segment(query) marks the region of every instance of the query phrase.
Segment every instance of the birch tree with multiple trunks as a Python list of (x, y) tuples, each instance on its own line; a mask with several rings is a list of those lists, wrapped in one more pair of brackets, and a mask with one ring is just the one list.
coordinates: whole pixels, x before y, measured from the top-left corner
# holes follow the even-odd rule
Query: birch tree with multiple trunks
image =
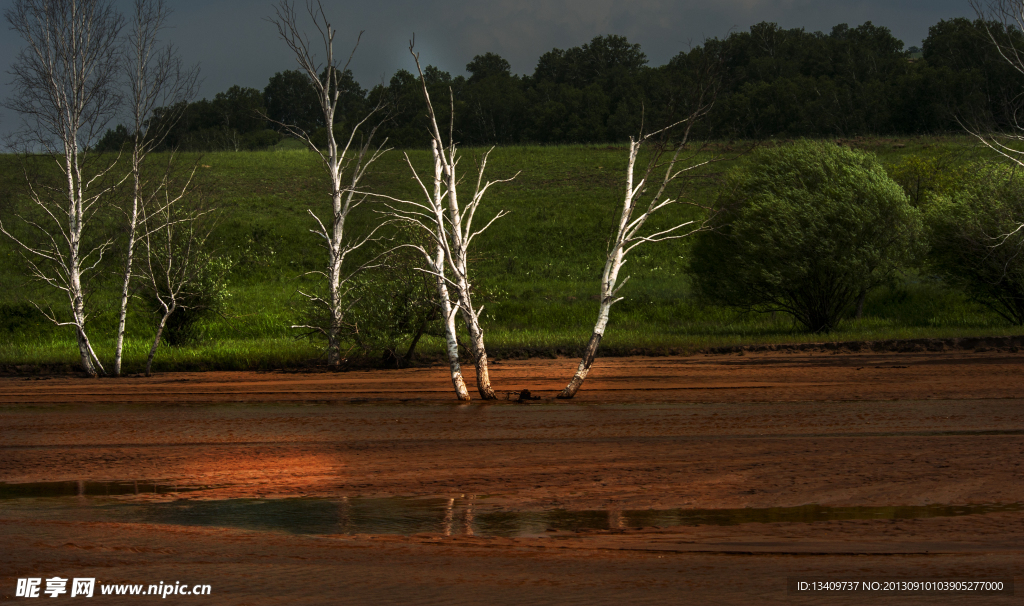
[(0, 223), (0, 231), (16, 243), (28, 262), (31, 275), (66, 295), (69, 309), (59, 314), (49, 306), (36, 305), (51, 323), (74, 327), (82, 370), (91, 377), (105, 372), (92, 346), (86, 328), (87, 275), (94, 271), (113, 241), (91, 236), (90, 223), (103, 200), (116, 184), (107, 179), (117, 161), (87, 151), (114, 116), (120, 101), (116, 87), (120, 63), (119, 37), (124, 21), (108, 1), (96, 0), (16, 0), (4, 14), (9, 25), (27, 43), (11, 67), (15, 94), (4, 105), (23, 117), (22, 143), (30, 153), (42, 150), (60, 173), (61, 186), (29, 182), (29, 198), (35, 213), (19, 215), (26, 234), (16, 234), (10, 224)]
[[(333, 131), (339, 97), (343, 92), (338, 81), (347, 69), (359, 44), (358, 40), (344, 65), (335, 59), (333, 43), (337, 32), (331, 25), (320, 2), (307, 2), (306, 9), (320, 38), (315, 44), (301, 30), (294, 3), (285, 0), (274, 7), (275, 15), (268, 20), (276, 26), (280, 37), (288, 47), (316, 93), (323, 115), (327, 139), (326, 149), (320, 149), (313, 141), (312, 134), (297, 125), (274, 122), (292, 136), (305, 143), (309, 149), (319, 155), (330, 179), (331, 215), (325, 220), (311, 209), (307, 211), (317, 224), (311, 232), (322, 239), (328, 251), (328, 261), (323, 271), (310, 272), (327, 280), (327, 294), (299, 291), (310, 303), (324, 313), (327, 322), (294, 325), (293, 328), (306, 330), (327, 338), (327, 365), (338, 366), (341, 362), (341, 337), (347, 308), (345, 304), (348, 282), (360, 271), (369, 267), (365, 263), (350, 270), (345, 262), (349, 255), (371, 241), (381, 225), (377, 225), (367, 234), (354, 238), (345, 230), (350, 214), (369, 197), (358, 192), (358, 187), (370, 166), (385, 153), (386, 139), (374, 147), (373, 140), (378, 126), (369, 122), (382, 111), (382, 106), (377, 106), (352, 125), (343, 143), (339, 144)], [(317, 59), (317, 50), (322, 50), (327, 57), (323, 64)], [(370, 127), (368, 132), (361, 132), (365, 125)]]
[[(450, 98), (452, 112), (446, 142), (440, 130), (418, 54), (414, 50), (414, 43), (410, 42), (409, 50), (415, 62), (426, 106), (434, 172), (430, 188), (422, 179), (406, 153), (405, 159), (424, 195), (423, 202), (400, 200), (383, 196), (400, 205), (390, 205), (389, 217), (419, 226), (429, 235), (434, 247), (406, 244), (422, 253), (425, 263), (424, 270), (437, 280), (438, 304), (445, 323), (446, 349), (452, 380), (458, 399), (468, 401), (470, 397), (463, 378), (459, 356), (455, 316), (460, 314), (470, 336), (469, 348), (476, 373), (478, 392), (484, 400), (497, 399), (490, 382), (484, 334), (480, 321), (483, 307), (475, 308), (472, 299), (472, 286), (468, 265), (468, 253), (471, 242), (507, 212), (501, 209), (481, 228), (474, 230), (473, 224), (477, 211), (487, 190), (494, 184), (511, 181), (518, 173), (507, 179), (484, 180), (488, 157), (493, 148), (484, 153), (479, 163), (474, 190), (469, 202), (464, 204), (458, 199), (458, 187), (461, 181), (456, 170), (460, 158), (453, 136), (454, 112), (454, 96)], [(451, 290), (455, 290), (454, 305)]]
[[(115, 347), (113, 374), (120, 377), (121, 372), (127, 313), (134, 271), (135, 250), (140, 239), (146, 235), (139, 232), (140, 222), (149, 204), (177, 204), (188, 187), (188, 182), (181, 189), (182, 194), (172, 197), (167, 195), (168, 177), (174, 169), (174, 155), (172, 151), (160, 177), (151, 182), (144, 173), (149, 154), (161, 145), (182, 115), (186, 102), (193, 98), (197, 89), (198, 67), (185, 68), (171, 45), (159, 49), (159, 34), (165, 27), (170, 11), (164, 0), (136, 0), (127, 38), (127, 54), (125, 66), (132, 125), (130, 144), (130, 174), (131, 192), (125, 210), (127, 239)], [(171, 217), (171, 208), (150, 210), (151, 217)], [(165, 109), (158, 117), (153, 114), (160, 107)]]

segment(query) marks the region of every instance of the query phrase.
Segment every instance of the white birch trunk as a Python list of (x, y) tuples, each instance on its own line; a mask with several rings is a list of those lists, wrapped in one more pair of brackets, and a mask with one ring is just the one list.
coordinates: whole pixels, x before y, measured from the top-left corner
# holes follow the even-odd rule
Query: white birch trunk
[(597, 350), (606, 330), (612, 305), (616, 302), (615, 298), (617, 277), (623, 262), (622, 247), (618, 245), (613, 253), (608, 256), (602, 275), (602, 285), (598, 315), (592, 334), (575, 374), (569, 383), (556, 398), (563, 399), (571, 399), (577, 392), (585, 380), (594, 362)]
[(157, 329), (154, 339), (147, 357), (145, 372), (145, 376), (151, 376), (151, 369), (154, 358), (160, 344), (163, 330), (165, 329), (167, 321), (177, 308), (176, 302), (172, 302), (171, 306), (165, 309), (165, 313), (163, 314), (159, 323)]
[(344, 236), (345, 216), (342, 209), (342, 198), (337, 145), (333, 133), (333, 107), (327, 113), (330, 119), (327, 129), (328, 135), (328, 165), (331, 181), (332, 218), (331, 233), (328, 243), (329, 264), (328, 269), (328, 284), (330, 303), (330, 313), (328, 333), (328, 366), (338, 366), (341, 362), (341, 353), (340, 336), (342, 316), (342, 296), (341, 289)]
[(487, 400), (496, 399), (496, 395), (490, 383), (487, 354), (484, 339), (483, 330), (479, 323), (478, 315), (473, 309), (467, 286), (459, 288), (460, 297), (460, 311), (469, 333), (470, 345), (470, 350), (475, 367), (478, 391), (483, 399)]
[[(450, 157), (446, 158), (442, 150), (439, 135), (432, 147), (435, 157), (435, 163), (440, 162), (443, 167), (447, 190), (447, 219), (453, 227), (447, 230), (449, 242), (450, 262), (455, 278), (454, 282), (459, 303), (459, 310), (469, 333), (470, 343), (470, 350), (476, 373), (478, 391), (483, 400), (497, 399), (489, 378), (488, 361), (482, 327), (480, 326), (478, 314), (473, 305), (471, 295), (471, 287), (468, 277), (468, 234), (462, 234), (463, 221), (457, 196), (454, 146), (451, 147)], [(486, 161), (485, 159), (481, 169), (481, 174)]]
[(79, 350), (82, 369), (90, 377), (96, 377), (103, 369), (92, 347), (86, 332), (85, 294), (82, 282), (82, 267), (81, 244), (85, 221), (81, 170), (78, 153), (77, 133), (71, 130), (70, 141), (66, 144), (65, 151), (69, 198), (68, 223), (68, 236), (69, 246), (66, 260), (68, 280), (68, 293), (71, 304), (73, 321), (76, 331), (76, 338)]
[[(445, 328), (446, 352), (449, 364), (451, 378), (457, 398), (461, 401), (470, 401), (471, 399), (463, 377), (459, 357), (455, 318), (456, 310), (452, 307), (447, 284), (443, 277), (437, 277), (438, 300), (440, 305), (440, 311), (444, 318)], [(443, 247), (438, 246), (433, 264), (435, 271), (443, 272), (445, 263)]]
[[(330, 177), (331, 217), (325, 223), (312, 210), (308, 211), (319, 226), (311, 231), (324, 239), (328, 250), (327, 264), (323, 272), (313, 272), (327, 279), (327, 292), (324, 296), (300, 291), (314, 306), (326, 310), (326, 325), (298, 325), (292, 326), (322, 334), (327, 340), (327, 361), (329, 366), (339, 366), (341, 362), (341, 341), (345, 312), (346, 283), (366, 265), (346, 270), (346, 257), (372, 239), (377, 227), (363, 238), (353, 238), (345, 230), (348, 215), (364, 200), (355, 198), (358, 185), (370, 165), (384, 153), (383, 144), (375, 149), (370, 147), (377, 127), (370, 128), (361, 144), (352, 145), (359, 131), (380, 110), (379, 106), (353, 126), (346, 141), (339, 145), (334, 133), (334, 120), (340, 93), (338, 80), (348, 67), (348, 62), (341, 66), (334, 59), (333, 42), (336, 31), (331, 25), (319, 1), (307, 3), (307, 11), (320, 35), (327, 62), (321, 65), (312, 44), (299, 27), (293, 3), (289, 0), (283, 0), (274, 7), (275, 15), (269, 20), (276, 25), (281, 39), (286, 43), (317, 94), (323, 115), (327, 138), (327, 151), (319, 150), (309, 134), (297, 126), (276, 122), (279, 126), (303, 142), (321, 158)], [(348, 171), (348, 185), (342, 185)]]
[(115, 80), (120, 58), (119, 35), (123, 20), (108, 2), (14, 0), (5, 12), (5, 19), (26, 45), (11, 66), (13, 93), (5, 103), (24, 118), (27, 152), (36, 153), (44, 149), (64, 172), (66, 183), (58, 195), (42, 194), (29, 182), (31, 202), (46, 214), (43, 223), (21, 216), (22, 222), (37, 233), (39, 244), (33, 244), (14, 234), (0, 221), (0, 231), (17, 243), (26, 254), (32, 275), (68, 296), (70, 321), (60, 320), (52, 310), (39, 309), (58, 326), (74, 326), (83, 372), (93, 377), (104, 371), (86, 333), (86, 320), (84, 275), (98, 266), (109, 241), (83, 252), (86, 223), (100, 200), (110, 189), (99, 184), (111, 165), (83, 174), (84, 159), (80, 156), (110, 120), (118, 105)]
[(606, 258), (606, 262), (603, 270), (599, 310), (595, 326), (578, 368), (569, 383), (558, 395), (558, 399), (570, 399), (574, 397), (586, 378), (593, 364), (599, 344), (603, 337), (609, 320), (611, 307), (617, 300), (615, 296), (618, 290), (617, 283), (619, 272), (625, 260), (624, 247), (628, 232), (628, 226), (635, 202), (637, 192), (633, 185), (635, 163), (641, 142), (631, 140), (626, 179), (626, 189), (623, 206), (615, 238)]
[[(483, 182), (488, 154), (484, 154), (478, 172), (475, 192), (469, 204), (461, 207), (457, 192), (457, 148), (450, 138), (447, 147), (438, 127), (436, 117), (418, 57), (410, 42), (410, 50), (419, 71), (421, 88), (427, 107), (430, 126), (432, 157), (434, 163), (433, 188), (429, 189), (406, 154), (405, 159), (424, 196), (423, 202), (398, 199), (382, 194), (373, 194), (396, 203), (386, 214), (396, 220), (418, 226), (431, 236), (437, 253), (419, 245), (406, 244), (424, 254), (426, 267), (422, 268), (438, 280), (438, 305), (445, 318), (446, 343), (453, 380), (459, 399), (468, 400), (459, 364), (455, 322), (455, 314), (460, 313), (470, 335), (470, 349), (476, 371), (478, 391), (483, 399), (496, 399), (490, 383), (484, 335), (479, 319), (480, 311), (473, 307), (467, 259), (469, 246), (473, 238), (484, 232), (493, 222), (507, 213), (500, 211), (483, 227), (474, 232), (472, 223), (475, 213), (487, 189), (495, 183), (512, 179)], [(451, 304), (449, 287), (454, 288), (458, 303), (455, 310)]]
[(426, 261), (437, 282), (439, 308), (444, 319), (446, 350), (453, 385), (458, 401), (471, 401), (470, 396), (463, 377), (459, 355), (456, 322), (456, 311), (452, 306), (447, 282), (445, 278), (447, 256), (445, 242), (445, 217), (441, 200), (443, 199), (442, 188), (444, 169), (443, 157), (438, 153), (436, 142), (433, 146), (434, 173), (432, 206), (434, 223), (432, 233), (436, 246), (433, 259), (426, 253)]
[(608, 250), (602, 276), (600, 301), (597, 319), (592, 334), (576, 371), (568, 384), (558, 395), (558, 399), (570, 399), (574, 397), (588, 376), (609, 321), (612, 306), (622, 298), (616, 295), (629, 278), (619, 281), (619, 274), (629, 252), (641, 244), (685, 237), (705, 228), (706, 220), (699, 226), (684, 235), (677, 231), (696, 222), (686, 221), (664, 230), (648, 235), (641, 235), (641, 230), (650, 216), (664, 207), (675, 204), (678, 200), (662, 198), (669, 184), (683, 172), (705, 165), (708, 161), (701, 162), (681, 169), (675, 169), (681, 152), (685, 145), (689, 132), (688, 127), (681, 143), (676, 147), (660, 185), (651, 197), (645, 208), (638, 209), (638, 200), (643, 195), (655, 168), (660, 168), (657, 162), (661, 149), (649, 163), (644, 177), (635, 183), (636, 162), (641, 146), (646, 139), (666, 129), (630, 141), (625, 190), (623, 204), (616, 232)]
[(84, 303), (84, 299), (77, 253), (78, 243), (76, 240), (73, 245), (69, 281), (69, 297), (71, 301), (72, 308), (73, 324), (76, 329), (76, 338), (80, 355), (80, 363), (83, 370), (90, 377), (98, 376), (97, 367), (102, 369), (97, 360), (85, 330), (86, 317)]
[(128, 223), (128, 240), (126, 250), (126, 260), (123, 276), (116, 337), (113, 375), (118, 378), (121, 374), (127, 313), (133, 270), (134, 254), (136, 245), (141, 191), (141, 183), (140, 168), (141, 160), (137, 143), (133, 148), (132, 159), (132, 171), (133, 181), (132, 200)]
[[(129, 83), (128, 94), (133, 121), (130, 177), (132, 181), (130, 208), (126, 211), (128, 236), (115, 343), (114, 376), (121, 376), (127, 313), (132, 283), (135, 278), (135, 255), (140, 239), (139, 231), (141, 218), (146, 214), (146, 205), (156, 196), (159, 186), (149, 193), (142, 172), (150, 152), (156, 149), (165, 139), (169, 131), (181, 117), (181, 107), (195, 96), (199, 68), (184, 68), (172, 46), (158, 50), (160, 33), (164, 28), (171, 11), (164, 0), (134, 0), (134, 8), (127, 40), (127, 54), (126, 77)], [(162, 106), (166, 109), (158, 121), (149, 122), (158, 106)], [(173, 168), (169, 161), (164, 175), (165, 183)]]

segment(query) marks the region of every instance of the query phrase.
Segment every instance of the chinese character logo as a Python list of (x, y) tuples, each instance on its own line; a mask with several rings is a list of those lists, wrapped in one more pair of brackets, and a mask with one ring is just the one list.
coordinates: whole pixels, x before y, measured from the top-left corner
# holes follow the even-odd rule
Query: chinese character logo
[(71, 592), (71, 597), (75, 597), (80, 595), (89, 598), (93, 597), (93, 595), (95, 584), (95, 578), (74, 578), (73, 580)]
[(42, 579), (40, 578), (31, 578), (23, 579), (19, 578), (17, 584), (16, 593), (16, 597), (30, 597), (32, 598), (39, 597), (39, 592)]

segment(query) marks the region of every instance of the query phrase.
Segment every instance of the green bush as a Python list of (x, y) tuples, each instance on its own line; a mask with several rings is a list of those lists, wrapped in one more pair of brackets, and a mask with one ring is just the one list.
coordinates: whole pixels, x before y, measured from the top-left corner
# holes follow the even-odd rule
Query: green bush
[(912, 205), (917, 208), (922, 208), (931, 197), (949, 193), (958, 189), (971, 172), (970, 163), (965, 163), (959, 155), (948, 154), (943, 156), (929, 157), (918, 155), (909, 156), (890, 168), (889, 174), (903, 189)]
[(721, 211), (711, 222), (716, 229), (697, 235), (689, 265), (697, 293), (710, 302), (752, 310), (787, 312), (812, 332), (832, 331), (851, 304), (869, 289), (892, 280), (896, 271), (920, 253), (921, 213), (910, 205), (900, 186), (889, 177), (873, 155), (826, 143), (806, 141), (775, 148), (764, 148), (754, 153), (748, 164), (731, 175), (719, 202)]
[(436, 281), (432, 276), (416, 269), (422, 262), (418, 254), (407, 249), (399, 249), (381, 258), (379, 267), (362, 273), (353, 280), (348, 296), (351, 302), (346, 318), (346, 331), (348, 339), (357, 344), (364, 354), (381, 353), (384, 366), (407, 367), (413, 362), (417, 345), (424, 336), (444, 337), (444, 329), (437, 298)]
[(1024, 325), (1024, 234), (1020, 228), (1024, 217), (1024, 183), (1006, 167), (977, 167), (972, 178), (961, 191), (947, 196), (938, 196), (926, 209), (926, 219), (929, 227), (931, 248), (930, 264), (947, 282), (960, 286), (973, 298), (1015, 325)]
[[(400, 225), (391, 227), (388, 237), (364, 247), (366, 267), (359, 267), (354, 262), (343, 270), (355, 272), (341, 286), (342, 310), (339, 327), (342, 342), (349, 344), (366, 359), (379, 355), (382, 366), (402, 368), (414, 364), (417, 346), (423, 343), (423, 337), (444, 339), (444, 325), (437, 299), (436, 278), (420, 269), (424, 262), (420, 252), (405, 244), (420, 245), (429, 250), (434, 246), (424, 234), (410, 226)], [(331, 298), (326, 280), (318, 273), (308, 275), (299, 290), (315, 296), (315, 300), (303, 295), (303, 303), (297, 307), (301, 325), (307, 327), (303, 336), (326, 347), (332, 318), (328, 302)]]
[(242, 148), (249, 150), (264, 150), (276, 145), (283, 138), (281, 134), (271, 129), (266, 129), (247, 133), (242, 138)]
[(38, 323), (43, 317), (41, 312), (29, 303), (25, 302), (15, 303), (0, 304), (0, 333), (8, 333), (11, 335), (21, 332)]
[[(169, 345), (193, 344), (203, 341), (202, 326), (205, 321), (221, 313), (230, 295), (228, 288), (227, 277), (233, 265), (228, 257), (213, 255), (200, 251), (190, 253), (194, 256), (189, 261), (191, 267), (189, 281), (177, 295), (179, 308), (168, 318), (161, 340)], [(144, 298), (158, 321), (163, 312), (153, 292), (149, 291), (144, 294)], [(157, 280), (157, 285), (164, 300), (169, 300), (166, 284)], [(182, 251), (177, 257), (180, 262), (187, 253)]]

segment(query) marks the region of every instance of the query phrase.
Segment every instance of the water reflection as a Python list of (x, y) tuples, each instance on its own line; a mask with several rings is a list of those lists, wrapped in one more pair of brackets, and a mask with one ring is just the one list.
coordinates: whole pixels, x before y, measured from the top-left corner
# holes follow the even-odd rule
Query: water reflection
[(454, 498), (323, 498), (180, 500), (157, 502), (106, 498), (111, 495), (162, 491), (159, 485), (120, 483), (100, 492), (101, 483), (67, 482), (45, 491), (41, 485), (0, 485), (0, 512), (6, 516), (85, 521), (105, 521), (242, 528), (305, 534), (396, 534), (438, 533), (447, 536), (483, 536), (522, 537), (558, 531), (600, 530), (701, 525), (733, 525), (754, 522), (808, 523), (830, 520), (869, 519), (903, 519), (971, 515), (1024, 510), (1024, 504), (940, 505), (882, 507), (825, 507), (814, 504), (787, 508), (702, 510), (692, 509), (651, 510), (527, 511), (502, 511), (473, 496)]

